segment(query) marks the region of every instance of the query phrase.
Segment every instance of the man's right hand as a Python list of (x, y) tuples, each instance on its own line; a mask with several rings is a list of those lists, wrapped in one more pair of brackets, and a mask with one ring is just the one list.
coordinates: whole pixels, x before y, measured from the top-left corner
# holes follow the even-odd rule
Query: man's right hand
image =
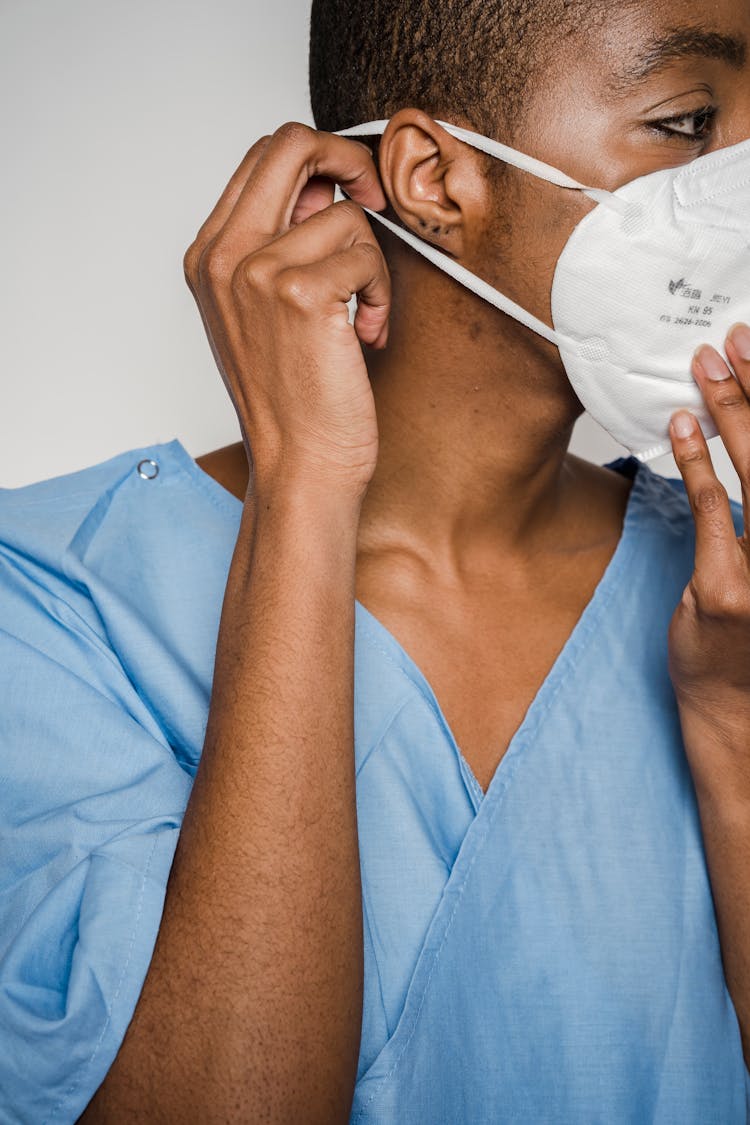
[[(360, 342), (385, 347), (391, 294), (389, 270), (360, 204), (380, 211), (387, 205), (372, 156), (364, 144), (289, 121), (253, 144), (184, 257), (185, 276), (200, 311), (212, 351), (238, 416), (255, 490), (284, 481), (312, 481), (362, 497), (374, 470), (378, 445), (375, 409)], [(349, 323), (347, 303), (356, 292), (359, 304), (353, 325)], [(334, 183), (340, 184), (351, 198), (333, 203)]]
[[(385, 203), (370, 154), (360, 143), (289, 123), (251, 149), (185, 257), (185, 268), (217, 362), (236, 409), (253, 470), (225, 588), (202, 756), (182, 823), (151, 963), (120, 1051), (81, 1120), (91, 1125), (130, 1122), (200, 1121), (204, 1125), (255, 1122), (345, 1125), (350, 1116), (358, 1066), (363, 1002), (363, 915), (356, 807), (354, 727), (355, 574), (360, 503), (376, 463), (376, 414), (360, 344), (383, 346), (390, 299), (390, 276), (359, 203), (382, 209)], [(360, 297), (357, 319), (349, 325), (347, 303), (355, 291)], [(354, 200), (331, 204), (336, 180)]]

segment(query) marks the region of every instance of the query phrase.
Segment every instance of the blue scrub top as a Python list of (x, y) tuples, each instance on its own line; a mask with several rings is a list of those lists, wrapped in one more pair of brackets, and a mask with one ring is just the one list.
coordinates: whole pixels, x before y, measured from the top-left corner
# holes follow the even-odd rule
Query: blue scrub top
[[(628, 456), (607, 465), (633, 479), (621, 539), (603, 577), (510, 743), (485, 795), (464, 760), (428, 682), (392, 634), (358, 602), (356, 607), (355, 746), (365, 945), (364, 1016), (352, 1122), (475, 1125), (485, 1122), (734, 1125), (749, 1122), (750, 1076), (744, 1063), (737, 1017), (726, 985), (695, 796), (666, 665), (668, 623), (694, 568), (694, 524), (683, 485)], [(221, 604), (243, 507), (174, 441), (129, 451), (81, 471), (0, 495), (0, 1122), (74, 1122), (106, 1075), (132, 1016), (152, 953), (173, 853), (205, 733)], [(741, 505), (731, 502), (738, 535), (743, 529)]]

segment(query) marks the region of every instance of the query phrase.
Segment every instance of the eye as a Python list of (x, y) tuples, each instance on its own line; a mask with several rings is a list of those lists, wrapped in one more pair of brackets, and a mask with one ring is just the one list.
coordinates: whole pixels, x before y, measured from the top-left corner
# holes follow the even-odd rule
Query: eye
[(648, 123), (648, 127), (662, 135), (678, 141), (693, 142), (704, 140), (711, 132), (718, 108), (714, 106), (705, 106), (692, 112)]

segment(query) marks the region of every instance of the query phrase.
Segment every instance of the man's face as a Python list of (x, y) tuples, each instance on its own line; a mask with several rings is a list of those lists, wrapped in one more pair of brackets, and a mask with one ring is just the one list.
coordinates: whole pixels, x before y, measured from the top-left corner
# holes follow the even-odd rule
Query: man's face
[[(610, 12), (552, 48), (543, 76), (535, 85), (513, 144), (589, 185), (613, 189), (646, 173), (688, 163), (703, 154), (750, 138), (750, 2), (746, 0), (679, 0), (617, 4), (613, 0)], [(550, 324), (550, 293), (556, 261), (575, 225), (592, 206), (581, 194), (554, 187), (514, 169), (508, 169), (498, 197), (498, 219), (483, 236), (476, 271)]]

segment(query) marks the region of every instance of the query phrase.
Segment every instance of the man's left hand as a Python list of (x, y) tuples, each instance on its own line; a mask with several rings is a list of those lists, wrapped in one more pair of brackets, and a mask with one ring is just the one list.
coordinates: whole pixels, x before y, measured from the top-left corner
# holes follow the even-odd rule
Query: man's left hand
[[(729, 363), (710, 345), (697, 349), (691, 369), (741, 482), (744, 519), (743, 535), (738, 538), (726, 489), (716, 475), (706, 441), (697, 419), (687, 410), (676, 411), (671, 420), (670, 433), (675, 459), (683, 478), (696, 526), (695, 569), (668, 628), (669, 670), (678, 703), (690, 766), (701, 785), (750, 800), (750, 328), (739, 324), (730, 331), (725, 347)], [(712, 760), (700, 760), (702, 746)]]

